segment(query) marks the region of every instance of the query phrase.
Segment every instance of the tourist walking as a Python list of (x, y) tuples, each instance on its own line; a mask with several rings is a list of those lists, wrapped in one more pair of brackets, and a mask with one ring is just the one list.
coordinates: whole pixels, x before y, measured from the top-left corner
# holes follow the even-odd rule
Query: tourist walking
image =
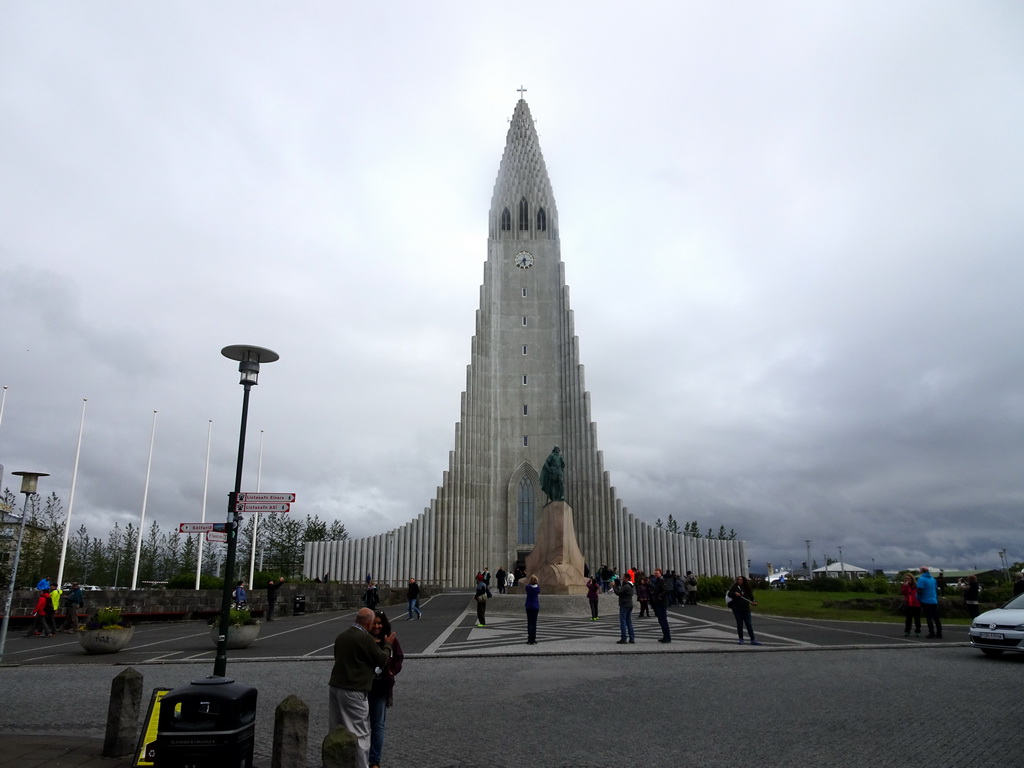
[(368, 753), (369, 768), (380, 768), (380, 764), (383, 747), (387, 709), (392, 706), (395, 676), (401, 672), (404, 656), (398, 638), (392, 632), (391, 624), (383, 610), (377, 610), (371, 628), (371, 634), (381, 649), (386, 649), (386, 637), (393, 636), (390, 658), (386, 665), (376, 666), (373, 682), (368, 698), (370, 737), (370, 745)]
[(50, 590), (47, 588), (40, 593), (32, 614), (35, 619), (33, 630), (27, 633), (26, 637), (39, 636), (52, 637), (56, 632), (53, 619), (54, 611), (50, 597)]
[(596, 577), (592, 576), (587, 582), (587, 597), (590, 607), (592, 615), (591, 620), (596, 622), (599, 618), (599, 614), (600, 584)]
[(651, 593), (650, 580), (643, 571), (639, 571), (638, 580), (635, 584), (636, 595), (639, 605), (638, 618), (643, 617), (650, 617), (650, 597)]
[(364, 605), (371, 610), (374, 610), (379, 603), (379, 596), (377, 587), (374, 581), (372, 579), (368, 584), (364, 596)]
[(686, 593), (686, 604), (691, 605), (697, 605), (697, 588), (698, 582), (696, 576), (689, 569), (686, 573), (685, 585)]
[(633, 608), (634, 586), (627, 576), (626, 581), (615, 580), (612, 585), (614, 592), (618, 596), (620, 627), (620, 639), (616, 644), (631, 644), (635, 642), (634, 630), (631, 618), (631, 613)]
[(972, 619), (978, 616), (980, 611), (980, 586), (975, 575), (968, 575), (967, 586), (963, 594), (965, 604), (969, 615)]
[(916, 582), (912, 574), (908, 572), (904, 576), (900, 589), (904, 599), (905, 627), (905, 637), (910, 637), (912, 623), (914, 624), (916, 636), (921, 637), (921, 605), (918, 598)]
[(652, 595), (651, 601), (663, 635), (659, 643), (671, 643), (671, 635), (667, 617), (667, 610), (672, 593), (672, 589), (666, 578), (662, 576), (661, 569), (655, 568), (651, 582)]
[(70, 589), (67, 593), (67, 597), (65, 607), (65, 618), (60, 629), (66, 633), (73, 633), (77, 631), (79, 626), (78, 611), (84, 607), (84, 602), (83, 593), (78, 582), (73, 582)]
[(419, 600), (420, 588), (414, 577), (410, 577), (407, 590), (408, 610), (408, 615), (407, 620), (412, 620), (414, 613), (417, 620), (422, 617), (422, 612), (419, 607)]
[(368, 608), (362, 608), (357, 612), (354, 624), (337, 636), (334, 645), (334, 662), (329, 682), (329, 730), (341, 725), (353, 735), (357, 744), (356, 765), (360, 768), (368, 768), (368, 754), (371, 742), (368, 696), (372, 688), (376, 668), (388, 665), (396, 637), (391, 633), (383, 637), (383, 649), (370, 633), (375, 616), (374, 612)]
[(247, 609), (247, 594), (244, 581), (238, 581), (236, 586), (232, 593), (235, 609)]
[(936, 581), (931, 575), (928, 567), (921, 567), (919, 576), (917, 580), (917, 590), (922, 612), (928, 627), (927, 639), (942, 639), (942, 627), (938, 611), (938, 586)]
[(483, 579), (482, 573), (478, 578), (476, 584), (476, 590), (474, 598), (476, 602), (477, 620), (477, 627), (482, 628), (486, 626), (486, 609), (487, 599), (491, 597), (491, 593)]
[(756, 639), (752, 628), (751, 615), (751, 605), (758, 605), (754, 598), (753, 591), (747, 578), (743, 576), (739, 576), (727, 592), (726, 601), (734, 615), (740, 644), (744, 644), (743, 629), (745, 625), (751, 645), (762, 645)]
[(274, 611), (278, 596), (279, 591), (286, 579), (282, 577), (277, 581), (272, 579), (268, 581), (267, 588), (267, 602), (268, 606), (267, 613), (267, 621), (274, 621)]
[(540, 607), (539, 597), (540, 589), (537, 576), (531, 575), (525, 589), (526, 600), (525, 601), (525, 609), (527, 617), (527, 625), (528, 637), (527, 644), (536, 644), (537, 623)]
[(507, 585), (507, 573), (502, 566), (498, 570), (495, 574), (496, 584), (499, 594), (505, 594)]

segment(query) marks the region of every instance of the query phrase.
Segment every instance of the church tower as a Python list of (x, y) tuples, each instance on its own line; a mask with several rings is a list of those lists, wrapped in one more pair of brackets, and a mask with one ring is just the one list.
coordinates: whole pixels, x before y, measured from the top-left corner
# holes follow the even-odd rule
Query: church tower
[(547, 500), (540, 489), (539, 471), (552, 448), (558, 444), (566, 461), (566, 501), (574, 510), (579, 543), (589, 562), (598, 565), (610, 558), (612, 521), (618, 503), (602, 467), (583, 379), (560, 251), (558, 212), (529, 106), (520, 98), (510, 123), (488, 214), (488, 251), (457, 438), (436, 504), (456, 498), (463, 507), (443, 528), (439, 549), (457, 552), (460, 532), (473, 544), (458, 557), (450, 559), (443, 580), (458, 585), (482, 567), (509, 569), (533, 547), (537, 513)]
[(547, 500), (540, 487), (539, 472), (552, 447), (559, 446), (565, 459), (565, 501), (573, 510), (578, 545), (592, 570), (605, 563), (624, 569), (631, 566), (734, 575), (747, 572), (744, 543), (694, 539), (656, 528), (634, 517), (618, 500), (597, 445), (584, 378), (561, 257), (557, 208), (529, 106), (520, 98), (510, 123), (488, 214), (488, 247), (465, 388), (448, 467), (429, 507), (414, 520), (390, 532), (358, 540), (306, 543), (305, 577), (328, 573), (341, 580), (361, 580), (367, 572), (392, 585), (410, 576), (448, 588), (470, 587), (481, 567), (510, 569), (533, 549), (538, 513)]

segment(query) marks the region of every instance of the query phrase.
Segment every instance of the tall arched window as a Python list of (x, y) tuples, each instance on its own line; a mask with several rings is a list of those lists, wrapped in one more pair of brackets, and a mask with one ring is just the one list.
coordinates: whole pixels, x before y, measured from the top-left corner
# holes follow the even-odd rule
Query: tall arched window
[(525, 197), (520, 199), (519, 208), (518, 224), (520, 230), (529, 230), (529, 219), (528, 204)]
[(508, 208), (505, 208), (501, 215), (501, 230), (506, 231), (511, 230), (511, 217)]
[(537, 212), (537, 231), (546, 231), (546, 213), (543, 207), (540, 207)]
[(531, 546), (535, 544), (535, 494), (534, 487), (529, 477), (524, 476), (519, 483), (517, 500), (518, 512), (518, 546)]

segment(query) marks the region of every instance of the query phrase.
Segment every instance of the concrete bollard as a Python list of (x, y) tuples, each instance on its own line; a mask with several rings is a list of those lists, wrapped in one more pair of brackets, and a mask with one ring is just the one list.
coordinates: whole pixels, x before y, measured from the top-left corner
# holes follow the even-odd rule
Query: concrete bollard
[(356, 737), (343, 726), (336, 726), (324, 739), (322, 747), (322, 768), (353, 768), (360, 765), (359, 747)]
[(309, 707), (297, 696), (291, 693), (276, 707), (271, 764), (272, 768), (306, 768), (307, 758)]
[(143, 687), (143, 676), (133, 668), (129, 667), (117, 675), (112, 681), (103, 750), (103, 757), (117, 757), (132, 753), (135, 750)]

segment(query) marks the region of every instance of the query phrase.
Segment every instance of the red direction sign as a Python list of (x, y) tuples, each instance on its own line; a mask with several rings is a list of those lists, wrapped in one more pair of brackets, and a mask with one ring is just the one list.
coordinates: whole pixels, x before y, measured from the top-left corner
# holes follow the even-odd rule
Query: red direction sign
[(234, 510), (239, 513), (285, 513), (290, 511), (290, 504), (284, 503), (246, 503), (237, 503)]
[(179, 533), (200, 533), (209, 532), (214, 530), (214, 523), (208, 523), (202, 522), (200, 523), (180, 523), (179, 528)]
[(274, 493), (252, 492), (240, 492), (237, 497), (238, 503), (291, 503), (296, 501), (296, 494), (292, 493)]

